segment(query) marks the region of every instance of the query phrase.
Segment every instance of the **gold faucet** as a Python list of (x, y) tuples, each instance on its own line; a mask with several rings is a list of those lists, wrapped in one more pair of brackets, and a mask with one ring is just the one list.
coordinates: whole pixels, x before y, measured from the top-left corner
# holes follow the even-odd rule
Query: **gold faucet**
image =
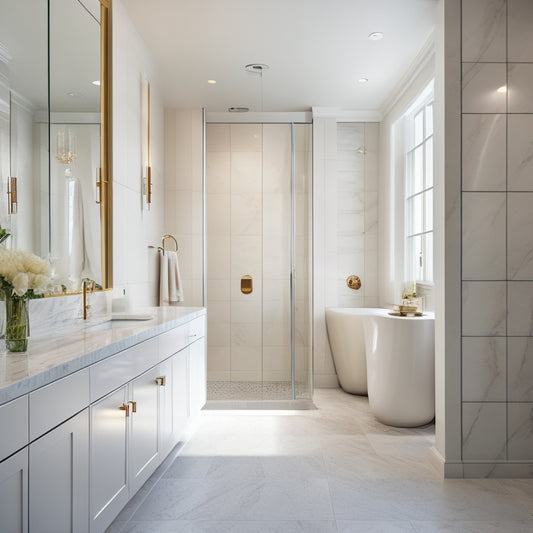
[(83, 303), (83, 320), (87, 320), (87, 311), (91, 306), (87, 302), (87, 289), (92, 293), (95, 287), (95, 282), (85, 277), (82, 281)]

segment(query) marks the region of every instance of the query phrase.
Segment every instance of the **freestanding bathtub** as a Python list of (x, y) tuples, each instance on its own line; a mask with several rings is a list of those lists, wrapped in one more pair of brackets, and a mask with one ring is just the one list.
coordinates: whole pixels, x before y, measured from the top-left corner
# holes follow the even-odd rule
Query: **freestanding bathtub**
[(329, 341), (338, 378), (342, 389), (347, 393), (362, 395), (367, 395), (367, 366), (366, 362), (363, 317), (376, 314), (385, 315), (388, 310), (376, 308), (326, 308), (326, 321)]
[(430, 312), (421, 317), (392, 317), (389, 310), (373, 308), (328, 308), (326, 312), (327, 329), (337, 374), (342, 388), (347, 392), (355, 394), (368, 394), (370, 409), (379, 421), (391, 426), (410, 427), (422, 425), (431, 421), (434, 417), (434, 316)]

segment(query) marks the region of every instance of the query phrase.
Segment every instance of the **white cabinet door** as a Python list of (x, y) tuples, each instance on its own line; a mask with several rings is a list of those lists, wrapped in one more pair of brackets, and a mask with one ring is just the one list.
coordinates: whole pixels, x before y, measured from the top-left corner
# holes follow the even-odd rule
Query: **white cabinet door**
[(44, 533), (70, 532), (81, 533), (88, 532), (89, 528), (89, 414), (87, 409), (32, 443), (29, 447), (29, 530)]
[(190, 369), (190, 417), (195, 418), (206, 402), (206, 365), (205, 342), (205, 338), (202, 338), (190, 345), (189, 350), (190, 361), (189, 365)]
[(173, 423), (173, 404), (172, 393), (174, 386), (174, 378), (172, 370), (172, 358), (165, 361), (159, 365), (161, 377), (165, 377), (165, 384), (159, 387), (159, 438), (161, 459), (167, 455), (176, 443), (174, 440)]
[(173, 381), (172, 394), (173, 416), (173, 430), (175, 444), (183, 439), (187, 427), (189, 415), (189, 388), (188, 365), (189, 347), (188, 347), (174, 355), (172, 359), (172, 371)]
[(131, 433), (129, 453), (130, 471), (130, 497), (141, 487), (158, 465), (159, 453), (158, 430), (158, 401), (159, 389), (167, 386), (161, 385), (163, 376), (158, 365), (140, 376), (130, 383), (130, 397), (132, 409), (130, 417)]
[(0, 463), (0, 530), (4, 533), (27, 533), (28, 529), (28, 449), (27, 447)]
[(127, 409), (131, 406), (127, 402), (127, 386), (124, 386), (90, 406), (90, 473), (91, 477), (90, 488), (90, 533), (98, 533), (104, 531), (128, 501), (127, 450), (128, 438)]

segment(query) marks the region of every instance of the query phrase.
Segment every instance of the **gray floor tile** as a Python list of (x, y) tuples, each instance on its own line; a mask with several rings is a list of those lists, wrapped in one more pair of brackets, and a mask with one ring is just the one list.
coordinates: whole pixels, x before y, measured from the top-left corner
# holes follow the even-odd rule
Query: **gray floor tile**
[(123, 533), (237, 533), (336, 533), (337, 529), (334, 521), (220, 521), (200, 520), (196, 521), (184, 520), (179, 521), (139, 522), (130, 522)]
[(337, 529), (338, 533), (414, 533), (415, 530), (409, 521), (385, 521), (381, 520), (371, 521), (353, 521), (337, 520)]
[(414, 521), (412, 523), (417, 533), (531, 533), (533, 530), (533, 521), (497, 521), (493, 522), (483, 521), (448, 521), (434, 522), (430, 521), (424, 522)]
[(218, 520), (330, 520), (334, 518), (330, 502), (327, 480), (318, 479), (300, 480), (287, 479), (283, 480), (272, 479), (240, 480), (233, 483), (216, 479), (194, 480), (164, 478), (158, 483), (133, 517), (134, 521), (187, 519), (192, 520), (203, 519)]

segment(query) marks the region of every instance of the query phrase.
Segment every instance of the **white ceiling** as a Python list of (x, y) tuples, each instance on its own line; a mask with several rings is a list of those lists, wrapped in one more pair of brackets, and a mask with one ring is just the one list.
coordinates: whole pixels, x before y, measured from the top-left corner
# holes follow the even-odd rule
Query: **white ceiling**
[[(130, 17), (155, 58), (162, 78), (165, 104), (172, 107), (205, 107), (209, 112), (224, 111), (231, 106), (247, 106), (252, 111), (307, 111), (313, 106), (366, 110), (378, 110), (428, 39), (434, 27), (437, 0), (123, 0)], [(264, 73), (262, 82), (263, 98), (261, 103), (261, 75), (244, 72), (244, 66), (249, 63), (267, 63), (271, 68)], [(377, 31), (385, 33), (381, 41), (369, 41), (368, 34)], [(360, 84), (356, 81), (362, 77), (369, 78), (369, 83)], [(215, 85), (208, 85), (207, 79), (217, 80)]]

